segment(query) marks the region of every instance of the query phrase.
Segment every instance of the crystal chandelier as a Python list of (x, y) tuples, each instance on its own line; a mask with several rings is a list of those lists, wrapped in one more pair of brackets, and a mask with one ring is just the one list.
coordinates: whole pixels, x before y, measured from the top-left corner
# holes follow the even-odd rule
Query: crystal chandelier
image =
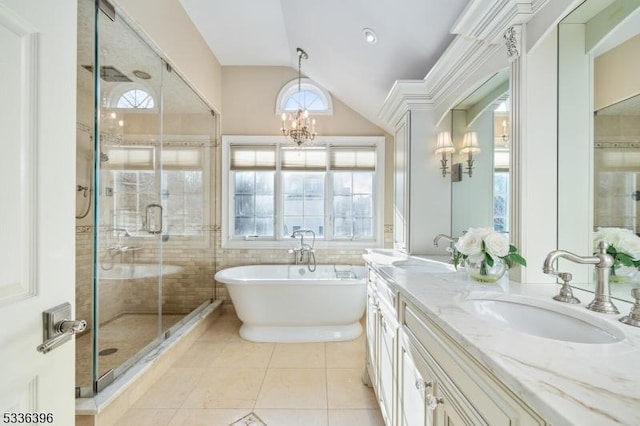
[(301, 65), (302, 59), (309, 59), (307, 54), (302, 48), (297, 48), (298, 60), (298, 102), (300, 106), (295, 113), (282, 113), (282, 125), (281, 130), (284, 136), (289, 138), (299, 147), (313, 140), (317, 134), (315, 130), (315, 119), (309, 117), (309, 113), (306, 109), (302, 109), (303, 103), (300, 96), (301, 90)]

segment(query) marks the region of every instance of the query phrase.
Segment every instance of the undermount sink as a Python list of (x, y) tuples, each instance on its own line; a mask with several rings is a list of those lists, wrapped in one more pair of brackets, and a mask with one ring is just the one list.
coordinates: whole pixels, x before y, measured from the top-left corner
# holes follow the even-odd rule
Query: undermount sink
[(429, 273), (456, 272), (456, 270), (453, 265), (437, 261), (426, 259), (413, 259), (409, 260), (401, 260), (392, 262), (392, 266), (401, 269), (412, 272)]
[(510, 328), (516, 331), (540, 337), (562, 341), (591, 344), (608, 344), (618, 342), (624, 339), (624, 334), (619, 330), (603, 321), (596, 318), (589, 318), (587, 314), (582, 315), (578, 312), (561, 312), (557, 310), (520, 301), (515, 301), (485, 298), (464, 300), (461, 304), (465, 310), (480, 319), (496, 325)]

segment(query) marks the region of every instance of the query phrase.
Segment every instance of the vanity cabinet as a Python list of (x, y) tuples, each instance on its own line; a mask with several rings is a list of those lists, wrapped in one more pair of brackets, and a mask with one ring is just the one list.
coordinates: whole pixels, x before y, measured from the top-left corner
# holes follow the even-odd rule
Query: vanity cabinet
[[(545, 421), (490, 371), (474, 358), (452, 337), (416, 306), (401, 292), (394, 292), (392, 285), (370, 268), (369, 277), (368, 297), (372, 306), (376, 306), (377, 320), (367, 314), (367, 339), (369, 371), (387, 426), (488, 425), (492, 426), (521, 425), (546, 425)], [(376, 324), (369, 324), (370, 319), (376, 320)]]
[(394, 417), (395, 412), (396, 388), (395, 372), (397, 340), (399, 326), (395, 307), (397, 296), (375, 272), (369, 269), (367, 315), (367, 369), (377, 397), (385, 423), (389, 425), (396, 425)]

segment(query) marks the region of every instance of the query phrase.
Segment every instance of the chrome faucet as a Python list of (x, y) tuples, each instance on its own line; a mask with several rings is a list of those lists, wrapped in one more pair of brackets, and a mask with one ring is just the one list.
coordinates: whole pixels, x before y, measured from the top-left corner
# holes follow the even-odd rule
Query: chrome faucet
[(450, 257), (449, 259), (450, 263), (454, 263), (453, 262), (457, 253), (457, 251), (455, 247), (455, 243), (459, 240), (458, 239), (445, 234), (439, 234), (437, 235), (436, 235), (433, 241), (434, 246), (437, 247), (440, 240), (445, 240), (450, 242), (450, 247), (446, 249), (450, 253)]
[[(289, 250), (289, 253), (294, 253), (295, 265), (303, 263), (306, 255), (306, 261), (309, 271), (311, 272), (315, 271), (316, 267), (315, 251), (313, 247), (314, 247), (316, 235), (314, 231), (310, 229), (300, 229), (292, 232), (291, 238), (301, 237), (300, 246)], [(312, 236), (311, 244), (305, 243), (304, 237), (309, 234)]]
[[(609, 279), (610, 270), (614, 262), (613, 257), (607, 253), (608, 243), (604, 241), (600, 241), (598, 245), (598, 252), (593, 256), (580, 256), (564, 250), (555, 250), (549, 253), (546, 258), (543, 265), (543, 272), (547, 274), (558, 276), (563, 273), (558, 273), (553, 266), (554, 262), (559, 258), (563, 258), (572, 262), (580, 264), (594, 264), (597, 274), (597, 280), (594, 299), (588, 304), (586, 308), (595, 312), (617, 314), (618, 310), (611, 300), (610, 294)], [(566, 285), (568, 285), (568, 280), (564, 279)]]
[(126, 228), (115, 227), (111, 230), (119, 237), (121, 236), (126, 237), (131, 237), (131, 235)]

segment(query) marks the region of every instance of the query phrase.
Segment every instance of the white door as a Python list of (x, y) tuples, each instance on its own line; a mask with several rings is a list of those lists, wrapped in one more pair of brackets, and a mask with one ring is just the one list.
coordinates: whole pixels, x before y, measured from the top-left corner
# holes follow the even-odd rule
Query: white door
[(0, 417), (0, 424), (38, 423), (68, 426), (74, 424), (74, 339), (44, 355), (35, 349), (43, 340), (42, 312), (64, 302), (74, 303), (75, 227), (75, 187), (76, 5), (75, 0), (0, 0)]

